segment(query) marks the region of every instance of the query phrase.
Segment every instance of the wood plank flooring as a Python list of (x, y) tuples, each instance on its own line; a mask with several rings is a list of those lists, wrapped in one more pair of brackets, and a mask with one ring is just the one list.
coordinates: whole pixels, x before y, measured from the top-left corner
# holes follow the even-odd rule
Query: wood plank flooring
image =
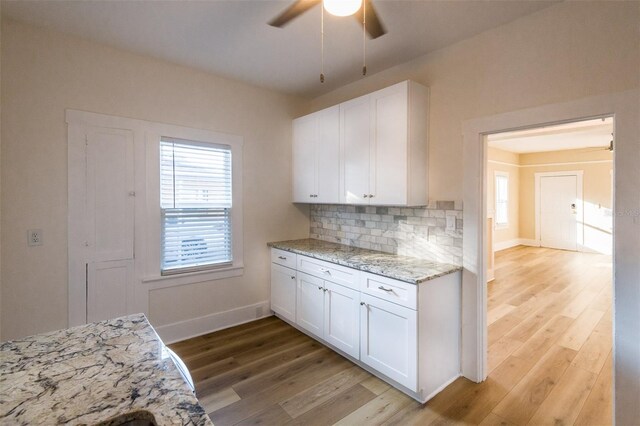
[(461, 377), (426, 404), (420, 404), (277, 318), (271, 317), (170, 345), (187, 364), (195, 381), (198, 398), (216, 425), (435, 425), (458, 424), (503, 425), (608, 425), (612, 423), (612, 376), (611, 259), (607, 256), (520, 246), (496, 254), (495, 280), (488, 285), (489, 363), (490, 375), (484, 383), (476, 384)]

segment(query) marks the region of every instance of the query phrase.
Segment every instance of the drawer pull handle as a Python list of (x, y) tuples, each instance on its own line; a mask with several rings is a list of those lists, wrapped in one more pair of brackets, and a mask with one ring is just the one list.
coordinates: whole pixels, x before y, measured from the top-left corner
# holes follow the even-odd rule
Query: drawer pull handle
[(377, 288), (386, 292), (393, 292), (393, 289), (386, 288), (382, 286), (380, 286)]
[(323, 287), (319, 286), (318, 287), (319, 290), (324, 290)]
[(361, 307), (362, 306), (366, 306), (366, 303), (364, 302), (360, 302)]
[(282, 260), (286, 260), (287, 258), (283, 256), (278, 256), (278, 258)]
[(320, 268), (320, 271), (323, 273), (331, 275), (331, 271), (327, 269), (323, 268)]
[(295, 276), (291, 276), (290, 278), (295, 280)]

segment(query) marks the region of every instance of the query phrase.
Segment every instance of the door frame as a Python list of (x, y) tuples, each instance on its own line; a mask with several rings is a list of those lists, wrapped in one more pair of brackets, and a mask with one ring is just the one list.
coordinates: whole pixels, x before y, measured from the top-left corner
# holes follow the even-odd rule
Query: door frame
[(614, 171), (613, 292), (614, 414), (618, 424), (633, 424), (640, 415), (637, 399), (640, 395), (640, 383), (633, 378), (640, 361), (640, 313), (637, 309), (640, 293), (640, 228), (640, 178), (638, 136), (640, 132), (640, 89), (595, 96), (562, 103), (551, 104), (468, 120), (463, 123), (463, 201), (464, 205), (462, 311), (462, 374), (471, 380), (481, 382), (487, 378), (487, 304), (486, 269), (487, 251), (486, 244), (487, 146), (486, 135), (495, 133), (569, 122), (587, 118), (614, 117), (614, 129), (616, 148), (614, 152)]
[(538, 246), (542, 247), (541, 240), (541, 178), (544, 177), (571, 176), (575, 176), (577, 180), (577, 189), (576, 193), (579, 201), (577, 202), (578, 211), (577, 215), (578, 229), (576, 237), (576, 250), (580, 252), (585, 252), (584, 243), (584, 217), (583, 180), (584, 170), (577, 170), (575, 171), (538, 172), (534, 173), (535, 187), (535, 240)]

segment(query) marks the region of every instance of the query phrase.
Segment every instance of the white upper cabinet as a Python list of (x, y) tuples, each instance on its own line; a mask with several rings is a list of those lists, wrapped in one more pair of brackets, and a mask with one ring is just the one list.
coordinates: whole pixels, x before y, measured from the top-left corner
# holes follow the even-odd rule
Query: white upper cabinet
[(406, 81), (341, 104), (341, 148), (344, 155), (341, 203), (381, 205), (414, 206), (427, 204), (428, 162), (427, 142), (428, 138), (428, 89), (414, 82)]
[(428, 88), (411, 81), (405, 81), (400, 83), (313, 114), (294, 120), (294, 156), (293, 160), (294, 202), (416, 206), (427, 204), (428, 172)]
[(340, 138), (339, 134), (340, 124), (339, 106), (335, 106), (300, 118), (293, 121), (293, 201), (303, 203), (337, 203), (339, 199), (340, 153)]
[(370, 146), (372, 126), (370, 96), (368, 95), (340, 104), (340, 138), (342, 150), (342, 171), (340, 203), (357, 204), (368, 204), (370, 189), (370, 177), (371, 165)]

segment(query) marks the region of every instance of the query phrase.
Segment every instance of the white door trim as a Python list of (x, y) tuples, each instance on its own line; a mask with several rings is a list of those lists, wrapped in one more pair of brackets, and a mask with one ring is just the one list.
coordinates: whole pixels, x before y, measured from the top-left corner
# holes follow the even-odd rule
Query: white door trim
[(577, 196), (579, 201), (577, 204), (577, 219), (578, 223), (577, 242), (577, 250), (581, 252), (585, 251), (584, 242), (584, 210), (583, 187), (583, 180), (584, 170), (577, 170), (575, 171), (538, 172), (534, 173), (535, 187), (535, 240), (538, 246), (541, 246), (541, 233), (540, 229), (541, 219), (541, 205), (540, 180), (542, 177), (565, 176), (575, 176), (577, 180)]
[(586, 118), (613, 116), (616, 147), (614, 154), (614, 233), (613, 278), (614, 304), (612, 309), (614, 317), (614, 407), (615, 419), (618, 424), (633, 424), (640, 415), (640, 406), (636, 403), (640, 395), (640, 383), (633, 378), (640, 365), (640, 317), (637, 307), (640, 296), (640, 228), (640, 179), (638, 135), (640, 131), (640, 91), (636, 89), (623, 92), (590, 97), (570, 102), (540, 106), (467, 121), (463, 123), (463, 197), (464, 207), (463, 262), (462, 375), (474, 381), (481, 382), (487, 377), (486, 270), (486, 175), (487, 153), (486, 134), (573, 121)]

